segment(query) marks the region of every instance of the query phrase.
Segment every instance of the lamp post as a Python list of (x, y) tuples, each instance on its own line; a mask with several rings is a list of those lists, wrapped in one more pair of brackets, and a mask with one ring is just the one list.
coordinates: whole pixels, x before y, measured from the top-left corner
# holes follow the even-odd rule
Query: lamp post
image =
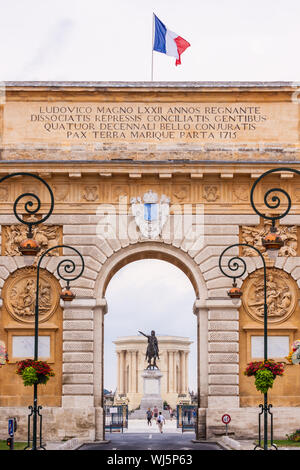
[[(50, 197), (50, 207), (46, 215), (40, 219), (36, 220), (27, 220), (21, 217), (18, 213), (18, 205), (21, 201), (21, 200), (29, 197), (35, 200), (27, 200), (24, 204), (25, 212), (29, 215), (33, 216), (39, 212), (41, 207), (41, 202), (39, 197), (35, 194), (31, 192), (27, 192), (22, 194), (18, 196), (14, 203), (13, 208), (14, 214), (18, 221), (23, 224), (27, 225), (28, 229), (27, 238), (21, 242), (19, 249), (23, 255), (35, 255), (39, 252), (40, 248), (37, 242), (33, 238), (32, 227), (36, 225), (40, 224), (44, 222), (49, 218), (53, 211), (54, 207), (54, 196), (52, 191), (48, 183), (39, 176), (31, 173), (25, 172), (15, 172), (5, 176), (0, 179), (0, 183), (10, 178), (15, 177), (24, 176), (28, 176), (32, 177), (45, 185), (49, 193)], [(34, 208), (35, 203), (36, 205)]]
[[(52, 213), (54, 208), (54, 195), (48, 183), (39, 176), (31, 173), (23, 172), (16, 172), (5, 176), (0, 179), (0, 183), (10, 178), (20, 176), (28, 176), (37, 180), (45, 185), (50, 195), (50, 207), (46, 215), (37, 220), (25, 219), (18, 214), (18, 206), (22, 200), (30, 198), (35, 201), (27, 200), (24, 204), (24, 209), (27, 214), (32, 216), (38, 213), (41, 207), (41, 202), (39, 197), (35, 194), (31, 192), (24, 193), (17, 197), (14, 203), (13, 210), (17, 220), (28, 227), (27, 238), (20, 243), (19, 249), (21, 254), (29, 256), (36, 256), (40, 250), (40, 246), (33, 238), (32, 227), (46, 221)], [(61, 294), (61, 299), (65, 301), (71, 301), (75, 296), (70, 289), (69, 283), (79, 278), (82, 274), (84, 270), (84, 259), (77, 249), (71, 246), (65, 245), (56, 245), (46, 250), (39, 259), (37, 265), (36, 289), (35, 296), (34, 342), (34, 361), (38, 361), (38, 346), (39, 314), (39, 289), (40, 269), (41, 263), (45, 256), (51, 251), (60, 248), (66, 248), (71, 250), (80, 257), (81, 267), (78, 274), (70, 278), (70, 274), (74, 273), (76, 266), (74, 261), (70, 259), (64, 259), (59, 262), (57, 268), (57, 273), (59, 278), (67, 282), (66, 287)], [(29, 406), (31, 412), (28, 416), (28, 444), (24, 450), (29, 447), (30, 439), (30, 420), (33, 415), (33, 427), (32, 450), (37, 450), (37, 420), (40, 415), (40, 448), (45, 449), (42, 445), (42, 418), (40, 411), (42, 407), (37, 405), (37, 383), (34, 383), (34, 389), (33, 406)], [(64, 274), (61, 273), (63, 268)]]
[[(227, 268), (234, 274), (230, 274), (223, 269), (222, 260), (226, 252), (236, 247), (247, 247), (253, 249), (260, 257), (263, 263), (264, 294), (264, 317), (263, 315), (264, 323), (264, 361), (267, 361), (268, 357), (267, 344), (268, 313), (267, 304), (267, 277), (265, 260), (261, 252), (253, 246), (245, 243), (237, 243), (226, 248), (221, 254), (219, 258), (219, 267), (221, 271), (225, 276), (233, 279), (233, 286), (228, 293), (229, 297), (234, 298), (241, 298), (242, 292), (236, 285), (236, 279), (242, 277), (245, 273), (247, 268), (246, 263), (240, 256), (235, 255), (228, 261)], [(264, 416), (264, 450), (268, 449), (267, 439), (268, 433), (268, 414), (272, 405), (268, 405), (268, 398), (267, 393), (264, 393), (264, 405), (260, 405), (262, 408)], [(260, 439), (260, 431), (259, 433), (259, 441)], [(271, 437), (271, 444), (273, 440)]]
[[(39, 259), (37, 266), (36, 291), (35, 312), (35, 323), (34, 346), (34, 360), (38, 361), (38, 340), (39, 318), (39, 287), (40, 269), (41, 263), (44, 258), (49, 252), (58, 248), (67, 248), (72, 250), (80, 257), (81, 263), (81, 268), (78, 274), (70, 279), (70, 277), (65, 277), (61, 271), (62, 267), (67, 275), (74, 272), (76, 268), (74, 261), (70, 259), (64, 259), (60, 261), (57, 267), (57, 273), (60, 279), (66, 280), (67, 284), (66, 289), (61, 293), (61, 298), (66, 301), (71, 301), (75, 296), (70, 290), (69, 284), (70, 280), (74, 281), (80, 277), (84, 270), (84, 259), (76, 248), (66, 245), (57, 245), (45, 251)], [(33, 415), (33, 429), (32, 450), (37, 450), (37, 416), (41, 416), (39, 412), (42, 407), (37, 405), (37, 382), (34, 385), (34, 398), (33, 407), (28, 407), (32, 410), (30, 416)], [(42, 443), (42, 426), (40, 426), (40, 448), (43, 448)]]
[[(273, 215), (267, 215), (259, 210), (256, 206), (254, 200), (254, 192), (259, 182), (267, 176), (277, 172), (291, 172), (300, 175), (300, 171), (298, 170), (286, 167), (279, 167), (281, 168), (272, 169), (265, 172), (258, 178), (252, 186), (250, 196), (251, 205), (254, 211), (261, 217), (272, 222), (270, 233), (261, 240), (268, 253), (277, 252), (283, 244), (281, 237), (277, 234), (277, 229), (275, 225), (276, 220), (279, 220), (287, 215), (291, 208), (291, 199), (289, 194), (282, 188), (272, 188), (267, 191), (264, 196), (264, 203), (267, 208), (272, 210), (280, 209), (282, 202), (279, 196), (273, 194), (270, 201), (270, 197), (274, 192), (279, 193), (286, 198), (287, 206), (281, 214)], [(262, 254), (256, 247), (243, 243), (238, 243), (226, 248), (221, 254), (219, 260), (219, 267), (221, 271), (226, 277), (230, 277), (234, 280), (233, 287), (227, 294), (232, 298), (239, 298), (242, 294), (241, 290), (236, 285), (236, 279), (242, 277), (247, 270), (246, 262), (239, 256), (233, 256), (229, 261), (227, 267), (233, 274), (224, 271), (222, 265), (222, 259), (225, 253), (232, 248), (244, 246), (255, 250), (262, 260), (263, 264), (264, 292), (264, 361), (268, 360), (268, 339), (267, 335), (268, 329), (267, 287), (267, 277), (265, 260)], [(264, 405), (260, 405), (261, 409), (260, 417), (263, 412), (264, 418), (264, 450), (268, 450), (268, 413), (271, 414), (271, 444), (276, 448), (273, 443), (273, 418), (270, 409), (272, 405), (268, 403), (268, 397), (266, 392), (264, 395)], [(259, 421), (259, 447), (260, 445), (260, 419)]]

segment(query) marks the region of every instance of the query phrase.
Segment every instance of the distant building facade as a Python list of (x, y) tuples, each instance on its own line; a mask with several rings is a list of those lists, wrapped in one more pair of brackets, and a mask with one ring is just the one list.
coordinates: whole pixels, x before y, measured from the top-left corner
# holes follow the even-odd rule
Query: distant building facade
[[(159, 345), (159, 351), (160, 359), (156, 361), (158, 366), (163, 375), (161, 382), (161, 391), (162, 399), (168, 403), (171, 407), (175, 407), (180, 400), (189, 401), (188, 381), (189, 381), (188, 373), (190, 346), (192, 343), (189, 338), (176, 336), (157, 336)], [(135, 409), (139, 407), (141, 399), (143, 395), (143, 385), (142, 372), (146, 369), (148, 364), (145, 359), (145, 355), (147, 346), (147, 338), (140, 336), (128, 336), (119, 338), (113, 343), (116, 345), (117, 363), (117, 382), (116, 399), (123, 397), (127, 397), (129, 409)]]

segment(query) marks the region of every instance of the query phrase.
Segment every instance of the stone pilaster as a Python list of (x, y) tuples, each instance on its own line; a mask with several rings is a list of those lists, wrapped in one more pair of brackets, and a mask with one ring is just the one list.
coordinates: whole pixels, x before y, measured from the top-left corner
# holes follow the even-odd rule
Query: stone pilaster
[(200, 408), (207, 408), (208, 392), (208, 382), (207, 378), (208, 374), (208, 336), (207, 332), (208, 318), (208, 310), (205, 301), (196, 300), (193, 307), (194, 313), (197, 317), (197, 366), (198, 370), (197, 374), (198, 380), (198, 403)]
[(103, 402), (103, 396), (104, 382), (103, 378), (104, 366), (104, 316), (107, 311), (107, 304), (105, 299), (97, 299), (95, 307), (93, 311), (94, 329), (94, 379), (93, 383), (94, 387), (93, 391), (94, 393), (95, 421), (95, 440), (100, 441), (105, 439), (104, 421)]
[(71, 303), (61, 302), (64, 309), (63, 316), (63, 347), (62, 408), (70, 408), (94, 407), (93, 392), (94, 394), (93, 385), (94, 361), (93, 354), (93, 308), (95, 304), (95, 300), (91, 299), (74, 299)]
[(208, 408), (234, 408), (239, 407), (239, 311), (240, 301), (228, 299), (207, 300), (208, 318)]

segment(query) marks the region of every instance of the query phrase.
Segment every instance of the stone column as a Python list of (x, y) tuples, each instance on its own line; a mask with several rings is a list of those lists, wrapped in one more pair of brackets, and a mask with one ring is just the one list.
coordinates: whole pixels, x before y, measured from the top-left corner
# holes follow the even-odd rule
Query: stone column
[(172, 351), (169, 351), (169, 388), (169, 392), (173, 392), (174, 390), (174, 356)]
[(120, 395), (125, 393), (125, 351), (123, 350), (121, 351), (120, 352)]
[(188, 373), (188, 354), (190, 353), (186, 352), (185, 352), (184, 356), (185, 364), (185, 389), (184, 393), (188, 393), (189, 388), (188, 377), (189, 376)]
[(131, 362), (132, 366), (131, 377), (132, 382), (131, 383), (131, 388), (133, 393), (136, 393), (137, 391), (137, 355), (136, 351), (132, 351), (134, 352), (131, 352), (132, 356), (132, 360)]
[(173, 392), (177, 393), (177, 382), (176, 365), (176, 352), (174, 351), (172, 352), (173, 358)]
[(101, 441), (105, 439), (103, 403), (103, 395), (104, 381), (103, 377), (104, 365), (104, 316), (107, 311), (107, 304), (105, 299), (99, 299), (97, 302), (93, 312), (94, 316), (94, 396), (95, 418), (95, 441)]
[(180, 393), (183, 394), (186, 392), (185, 379), (186, 379), (185, 362), (185, 353), (184, 351), (180, 351)]
[(117, 387), (116, 394), (118, 395), (120, 392), (120, 353), (121, 352), (117, 351)]

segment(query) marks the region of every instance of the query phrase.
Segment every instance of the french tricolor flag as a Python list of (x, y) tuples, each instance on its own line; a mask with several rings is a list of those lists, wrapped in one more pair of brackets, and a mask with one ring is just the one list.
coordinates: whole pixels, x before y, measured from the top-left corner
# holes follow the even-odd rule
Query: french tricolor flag
[(176, 58), (176, 66), (181, 64), (180, 55), (191, 45), (187, 41), (177, 34), (168, 29), (162, 21), (154, 14), (154, 33), (153, 50)]

